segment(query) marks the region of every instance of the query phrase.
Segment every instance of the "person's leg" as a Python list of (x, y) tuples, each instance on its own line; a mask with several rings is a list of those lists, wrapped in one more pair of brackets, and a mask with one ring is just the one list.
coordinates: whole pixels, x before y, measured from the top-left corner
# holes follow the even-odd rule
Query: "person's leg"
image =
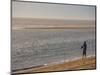
[(86, 57), (86, 49), (84, 53), (85, 59)]
[(86, 59), (86, 55), (85, 53), (85, 57)]
[(82, 54), (82, 59), (83, 61), (83, 57), (84, 57)]
[(82, 64), (84, 64), (84, 53), (82, 56)]
[(83, 60), (85, 56), (85, 52), (83, 50)]
[(85, 62), (86, 54), (84, 50), (83, 52), (82, 59), (82, 63), (85, 64)]
[(84, 58), (84, 52), (82, 55), (82, 61)]

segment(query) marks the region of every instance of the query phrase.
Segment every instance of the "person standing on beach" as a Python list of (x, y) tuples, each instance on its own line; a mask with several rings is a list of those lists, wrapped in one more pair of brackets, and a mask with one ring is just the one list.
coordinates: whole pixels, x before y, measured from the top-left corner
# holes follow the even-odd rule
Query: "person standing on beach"
[(85, 40), (83, 44), (81, 47), (82, 50), (83, 48), (83, 53), (82, 58), (86, 58), (86, 56), (87, 44)]

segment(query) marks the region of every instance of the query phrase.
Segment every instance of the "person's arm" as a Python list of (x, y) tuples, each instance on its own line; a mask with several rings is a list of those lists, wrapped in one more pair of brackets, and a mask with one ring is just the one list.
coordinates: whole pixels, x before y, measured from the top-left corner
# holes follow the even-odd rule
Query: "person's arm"
[(83, 46), (81, 46), (81, 48), (82, 50)]

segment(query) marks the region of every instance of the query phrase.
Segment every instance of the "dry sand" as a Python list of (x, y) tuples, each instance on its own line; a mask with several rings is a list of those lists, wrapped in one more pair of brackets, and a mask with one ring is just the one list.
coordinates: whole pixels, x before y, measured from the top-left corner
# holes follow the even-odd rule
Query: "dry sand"
[(13, 72), (14, 73), (16, 74), (21, 73), (19, 74), (24, 73), (32, 73), (43, 72), (47, 72), (60, 71), (66, 71), (71, 70), (69, 71), (74, 70), (81, 70), (92, 69), (96, 69), (96, 58), (94, 57), (88, 57), (88, 58), (81, 60), (83, 59), (72, 60), (74, 61), (65, 62), (58, 64), (46, 65), (41, 67), (33, 68), (25, 69)]

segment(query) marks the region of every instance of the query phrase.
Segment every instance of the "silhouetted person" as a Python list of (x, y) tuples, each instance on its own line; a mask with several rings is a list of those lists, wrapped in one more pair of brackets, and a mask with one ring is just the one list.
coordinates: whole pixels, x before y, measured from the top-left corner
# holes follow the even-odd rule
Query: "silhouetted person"
[(86, 59), (86, 56), (87, 44), (85, 40), (83, 44), (81, 47), (82, 50), (83, 48), (83, 53), (82, 58), (84, 58), (85, 57)]

